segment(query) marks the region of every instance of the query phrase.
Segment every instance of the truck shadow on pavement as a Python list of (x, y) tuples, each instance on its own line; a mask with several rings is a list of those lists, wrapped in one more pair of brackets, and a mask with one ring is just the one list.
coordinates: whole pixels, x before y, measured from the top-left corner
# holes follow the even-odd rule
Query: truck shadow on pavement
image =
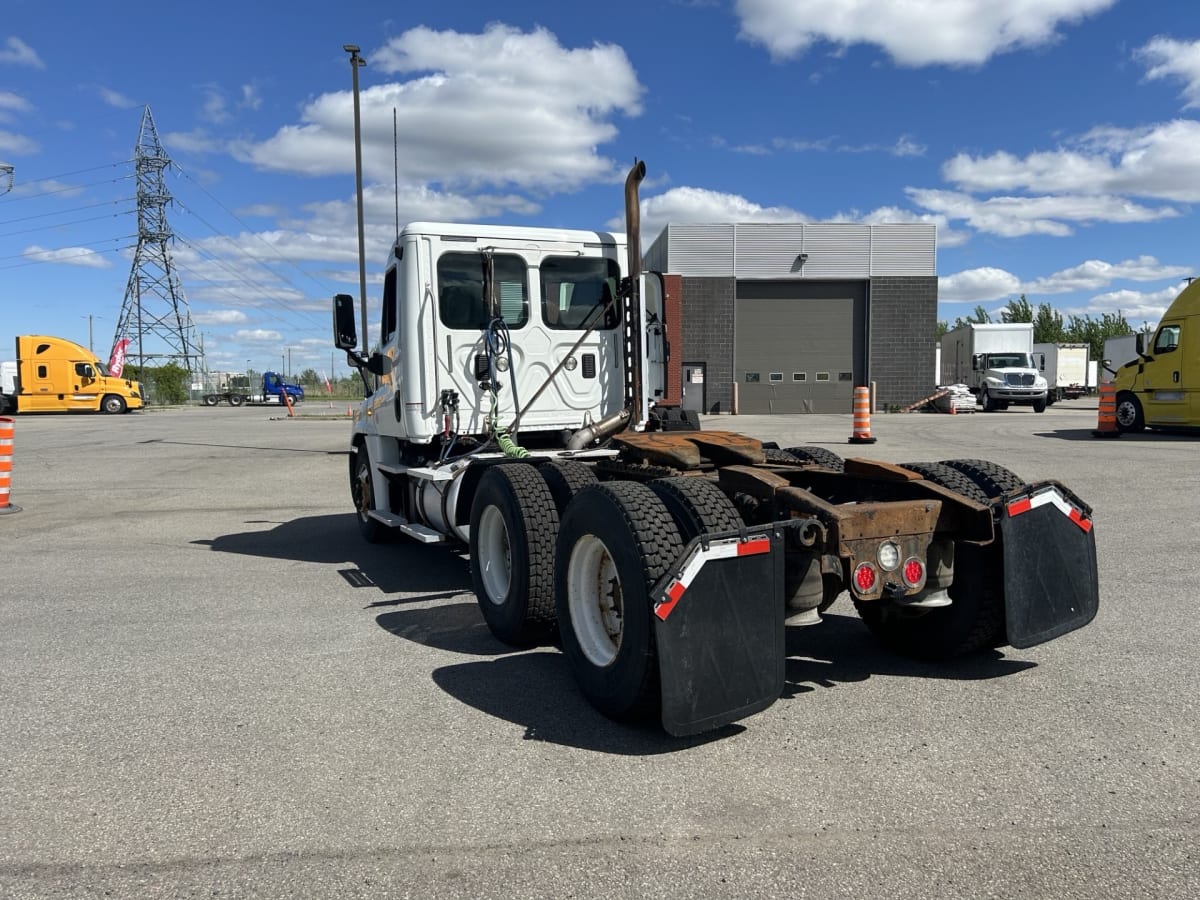
[[(370, 545), (359, 534), (353, 512), (341, 514), (304, 517), (278, 523), (250, 522), (246, 525), (274, 524), (274, 528), (245, 531), (195, 543), (209, 546), (213, 551), (339, 566), (338, 572), (354, 589), (376, 589), (386, 595), (402, 592), (454, 596), (462, 592), (473, 597), (470, 579), (463, 555), (447, 547), (428, 547), (401, 539)], [(409, 603), (431, 598), (416, 596), (386, 602)], [(371, 597), (365, 597), (364, 606), (374, 605)]]
[[(738, 723), (694, 738), (671, 738), (655, 725), (616, 724), (596, 711), (578, 691), (563, 655), (549, 645), (517, 651), (492, 637), (475, 602), (466, 556), (450, 547), (428, 547), (402, 539), (372, 545), (362, 541), (351, 513), (299, 518), (265, 530), (246, 531), (197, 542), (217, 551), (338, 566), (338, 573), (356, 592), (367, 588), (360, 609), (375, 616), (376, 625), (395, 637), (438, 650), (473, 658), (432, 670), (431, 678), (439, 688), (466, 705), (523, 728), (526, 739), (616, 755), (655, 755), (682, 751), (743, 733), (747, 729)], [(911, 678), (971, 680), (1004, 677), (1035, 666), (1033, 662), (1007, 659), (995, 651), (947, 663), (927, 663), (895, 655), (882, 648), (854, 615), (842, 615), (828, 612), (819, 626), (787, 629), (783, 702), (814, 690), (864, 682), (876, 675)]]
[(826, 612), (820, 625), (801, 628), (789, 628), (785, 640), (786, 659), (784, 697), (790, 698), (822, 688), (832, 688), (839, 685), (865, 681), (874, 675), (945, 680), (982, 680), (1003, 677), (1036, 667), (1034, 662), (1006, 658), (999, 651), (991, 650), (944, 662), (927, 662), (892, 653), (879, 644), (855, 615), (839, 615)]

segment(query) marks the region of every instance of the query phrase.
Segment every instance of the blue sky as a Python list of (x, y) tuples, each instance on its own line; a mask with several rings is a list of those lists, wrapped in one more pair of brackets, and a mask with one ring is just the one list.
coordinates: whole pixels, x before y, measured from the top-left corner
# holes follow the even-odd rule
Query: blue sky
[(1189, 276), (1200, 273), (1193, 208), (1200, 199), (1200, 19), (1184, 0), (647, 0), (605, 3), (323, 3), (87, 4), (8, 0), (0, 25), (0, 163), (12, 167), (12, 189), (0, 194), (0, 359), (16, 333), (51, 333), (88, 343), (106, 359), (125, 295), (136, 236), (132, 158), (146, 104), (173, 165), (167, 177), (174, 257), (211, 369), (278, 368), (346, 369), (330, 351), (329, 296), (358, 290), (350, 71), (343, 43), (360, 44), (369, 293), (373, 302), (394, 222), (423, 219), (621, 229), (621, 180), (635, 156), (647, 161), (642, 214), (646, 242), (667, 222), (834, 221), (931, 221), (939, 226), (940, 318), (951, 320), (981, 305), (994, 312), (1020, 293), (1069, 315), (1121, 310), (1134, 326), (1155, 321)]

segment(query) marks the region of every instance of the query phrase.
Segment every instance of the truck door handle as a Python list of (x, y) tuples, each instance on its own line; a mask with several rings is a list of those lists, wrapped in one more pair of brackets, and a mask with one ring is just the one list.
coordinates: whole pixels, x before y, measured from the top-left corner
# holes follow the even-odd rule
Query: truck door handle
[(1173, 373), (1173, 382), (1178, 384), (1180, 380), (1180, 374), (1178, 370), (1174, 370)]

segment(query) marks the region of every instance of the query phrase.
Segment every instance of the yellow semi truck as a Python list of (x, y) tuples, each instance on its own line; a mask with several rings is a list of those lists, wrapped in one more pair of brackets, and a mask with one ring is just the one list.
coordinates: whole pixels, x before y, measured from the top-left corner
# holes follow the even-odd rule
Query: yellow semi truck
[(1145, 427), (1163, 429), (1200, 429), (1200, 280), (1194, 280), (1177, 297), (1168, 308), (1152, 338), (1139, 348), (1137, 358), (1117, 368), (1114, 380), (1117, 406), (1117, 425), (1120, 432), (1141, 432)]
[(45, 335), (23, 335), (16, 338), (17, 371), (13, 394), (7, 397), (5, 405), (20, 413), (42, 412), (90, 411), (114, 414), (142, 408), (145, 402), (141, 384), (134, 380), (109, 376), (107, 367), (89, 350), (69, 340)]

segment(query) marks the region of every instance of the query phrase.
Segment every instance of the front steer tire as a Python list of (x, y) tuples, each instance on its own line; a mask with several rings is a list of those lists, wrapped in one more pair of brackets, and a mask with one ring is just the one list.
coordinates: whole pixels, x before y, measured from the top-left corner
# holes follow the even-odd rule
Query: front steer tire
[(388, 529), (380, 522), (370, 517), (369, 512), (375, 508), (375, 490), (370, 459), (365, 445), (359, 445), (349, 457), (349, 469), (350, 487), (358, 528), (362, 537), (366, 542), (374, 544), (384, 542)]
[(605, 482), (582, 489), (572, 501), (563, 518), (558, 537), (555, 579), (561, 646), (582, 693), (602, 714), (617, 720), (642, 720), (661, 715), (660, 687), (650, 590), (680, 555), (682, 547), (679, 532), (665, 506), (650, 488), (634, 482)]
[(554, 547), (560, 521), (553, 496), (542, 474), (532, 465), (518, 463), (491, 466), (481, 477), (472, 504), (470, 527), (470, 548), (472, 583), (481, 612), (492, 634), (503, 643), (517, 647), (527, 647), (547, 640), (555, 625), (554, 582)]

